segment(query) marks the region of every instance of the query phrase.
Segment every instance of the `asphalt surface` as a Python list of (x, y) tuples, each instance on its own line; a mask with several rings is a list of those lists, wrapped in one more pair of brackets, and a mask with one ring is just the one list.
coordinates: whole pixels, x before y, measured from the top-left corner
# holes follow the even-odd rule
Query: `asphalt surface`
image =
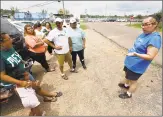
[[(150, 65), (148, 69), (144, 75), (140, 79), (138, 83), (138, 87), (132, 98), (123, 100), (118, 97), (119, 94), (125, 91), (118, 87), (119, 81), (124, 78), (124, 74), (123, 69), (124, 64), (123, 64), (127, 51), (117, 45), (94, 31), (90, 29), (85, 30), (86, 34), (87, 42), (85, 52), (85, 58), (87, 67), (87, 71), (83, 69), (78, 59), (77, 65), (78, 73), (73, 74), (69, 72), (69, 68), (66, 62), (65, 65), (65, 70), (69, 78), (70, 79), (66, 81), (61, 78), (59, 69), (58, 64), (55, 57), (49, 56), (47, 53), (47, 58), (52, 67), (56, 66), (56, 71), (49, 73), (44, 74), (44, 69), (36, 62), (32, 69), (34, 75), (36, 79), (40, 80), (43, 88), (49, 91), (63, 91), (63, 96), (59, 98), (57, 102), (43, 102), (41, 97), (38, 96), (41, 103), (41, 108), (47, 112), (47, 116), (97, 116), (141, 116), (162, 116), (162, 68), (156, 66)], [(27, 116), (29, 112), (29, 109), (24, 109), (19, 98), (17, 96), (13, 96), (8, 104), (1, 105), (1, 115), (10, 116)]]

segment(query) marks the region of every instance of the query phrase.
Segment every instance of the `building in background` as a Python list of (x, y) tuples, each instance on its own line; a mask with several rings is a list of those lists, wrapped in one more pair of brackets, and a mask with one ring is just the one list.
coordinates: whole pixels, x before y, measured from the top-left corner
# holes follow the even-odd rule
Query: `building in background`
[(48, 14), (38, 13), (32, 13), (28, 11), (29, 12), (16, 12), (14, 15), (14, 20), (36, 20), (39, 21), (37, 20), (41, 21), (41, 20), (49, 18), (49, 15)]

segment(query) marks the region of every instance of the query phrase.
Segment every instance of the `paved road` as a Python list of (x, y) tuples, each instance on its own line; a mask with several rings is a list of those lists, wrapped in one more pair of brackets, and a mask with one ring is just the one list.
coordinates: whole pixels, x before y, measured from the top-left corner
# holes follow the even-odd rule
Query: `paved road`
[[(162, 116), (162, 69), (155, 66), (151, 65), (145, 74), (141, 78), (139, 81), (139, 86), (136, 93), (134, 94), (132, 99), (123, 100), (118, 97), (119, 93), (123, 91), (116, 85), (124, 76), (123, 67), (123, 63), (125, 58), (126, 50), (124, 50), (99, 34), (90, 29), (86, 30), (87, 40), (87, 44), (85, 52), (86, 63), (88, 68), (87, 71), (83, 69), (78, 61), (77, 65), (79, 73), (73, 74), (69, 73), (67, 64), (65, 64), (65, 69), (68, 73), (69, 79), (68, 81), (61, 79), (59, 69), (57, 64), (56, 71), (54, 72), (44, 74), (43, 69), (40, 65), (36, 63), (33, 67), (33, 71), (34, 75), (37, 79), (41, 80), (43, 88), (50, 90), (59, 91), (63, 91), (63, 96), (59, 98), (57, 102), (49, 103), (44, 103), (40, 97), (39, 98), (42, 103), (42, 108), (46, 111), (48, 116), (96, 116), (135, 116), (133, 115), (142, 116)], [(7, 105), (1, 105), (1, 109), (2, 115), (15, 116), (27, 116), (29, 111), (28, 109), (23, 109), (19, 98), (15, 96), (11, 100)], [(55, 65), (56, 61), (56, 57), (48, 58), (50, 63)]]
[[(134, 28), (125, 26), (126, 23), (112, 22), (107, 22), (101, 23), (101, 22), (99, 23), (88, 23), (88, 25), (90, 28), (95, 30), (103, 35), (108, 38), (112, 40), (122, 46), (128, 49), (132, 47), (135, 40), (138, 35), (142, 33), (141, 29)], [(162, 66), (162, 48), (161, 48), (158, 55), (155, 58), (153, 62), (158, 64)], [(162, 36), (162, 33), (161, 34)]]

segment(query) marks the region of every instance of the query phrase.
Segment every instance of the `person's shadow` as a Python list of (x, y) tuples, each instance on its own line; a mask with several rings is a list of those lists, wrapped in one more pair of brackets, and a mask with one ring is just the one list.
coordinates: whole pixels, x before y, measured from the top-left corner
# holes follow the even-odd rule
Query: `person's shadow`
[[(80, 72), (79, 68), (80, 69), (81, 68), (83, 68), (83, 67), (79, 59), (79, 57), (77, 57), (76, 64), (76, 69), (78, 72), (79, 74)], [(87, 68), (88, 69), (84, 69), (86, 70), (89, 69), (89, 65), (90, 61), (89, 59), (85, 59), (85, 64)], [(71, 76), (72, 72), (71, 74), (70, 69), (69, 69), (65, 71), (65, 73), (68, 77)], [(68, 63), (67, 62), (67, 64), (68, 64)]]

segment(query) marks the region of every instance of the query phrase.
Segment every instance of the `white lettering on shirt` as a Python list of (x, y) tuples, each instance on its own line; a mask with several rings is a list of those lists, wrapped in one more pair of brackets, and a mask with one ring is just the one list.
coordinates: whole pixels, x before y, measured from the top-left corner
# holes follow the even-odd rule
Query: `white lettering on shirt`
[(21, 56), (16, 52), (14, 53), (8, 58), (7, 57), (7, 61), (12, 65), (13, 68), (14, 66), (14, 62), (18, 65), (21, 61)]

